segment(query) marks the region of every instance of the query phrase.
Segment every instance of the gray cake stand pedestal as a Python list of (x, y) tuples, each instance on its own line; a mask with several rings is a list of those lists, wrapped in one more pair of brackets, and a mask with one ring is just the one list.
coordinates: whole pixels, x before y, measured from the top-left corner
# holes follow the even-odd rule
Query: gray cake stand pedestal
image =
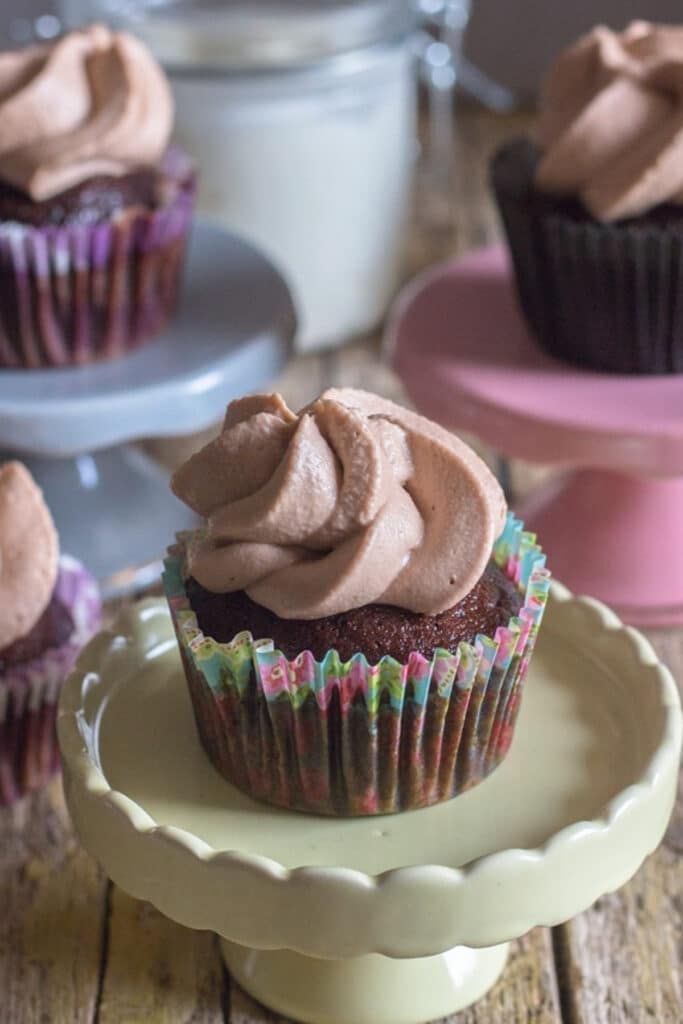
[(201, 430), (219, 418), (227, 402), (238, 394), (267, 385), (289, 358), (297, 321), (289, 289), (277, 270), (250, 245), (216, 227), (200, 223), (194, 229), (188, 255), (185, 284), (176, 317), (162, 336), (119, 361), (63, 370), (0, 372), (0, 450), (3, 459), (19, 457), (27, 464), (43, 488), (60, 534), (62, 548), (83, 561), (99, 579), (105, 597), (147, 585), (158, 573), (160, 556), (176, 530), (192, 526), (191, 514), (169, 493), (167, 475), (154, 461), (127, 443), (143, 437), (181, 435)]

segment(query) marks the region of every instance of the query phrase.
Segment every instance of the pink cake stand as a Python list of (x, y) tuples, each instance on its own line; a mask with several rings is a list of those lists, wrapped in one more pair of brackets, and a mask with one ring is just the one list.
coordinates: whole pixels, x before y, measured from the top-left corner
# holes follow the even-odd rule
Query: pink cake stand
[(477, 251), (419, 276), (399, 297), (388, 322), (387, 344), (391, 359), (417, 409), (449, 427), (470, 431), (507, 456), (564, 467), (568, 472), (516, 511), (541, 538), (554, 574), (576, 592), (593, 595), (616, 608), (627, 622), (644, 625), (683, 625), (683, 376), (625, 377), (583, 371), (556, 361), (540, 352), (529, 335), (514, 298), (507, 256), (501, 247)]

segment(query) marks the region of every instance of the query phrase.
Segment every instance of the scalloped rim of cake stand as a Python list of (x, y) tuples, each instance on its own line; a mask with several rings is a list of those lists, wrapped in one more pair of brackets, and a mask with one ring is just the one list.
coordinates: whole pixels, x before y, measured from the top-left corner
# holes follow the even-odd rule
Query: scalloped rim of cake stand
[[(537, 925), (556, 925), (590, 906), (597, 898), (625, 883), (660, 842), (667, 826), (675, 796), (682, 731), (680, 702), (675, 682), (646, 639), (622, 623), (613, 612), (592, 599), (576, 598), (555, 582), (549, 613), (562, 617), (562, 630), (579, 630), (600, 653), (607, 646), (612, 661), (638, 680), (646, 676), (656, 688), (663, 721), (659, 744), (639, 780), (614, 797), (596, 819), (571, 823), (536, 849), (509, 849), (482, 857), (461, 868), (433, 865), (396, 868), (375, 876), (351, 869), (327, 867), (288, 868), (263, 856), (216, 850), (186, 830), (157, 824), (143, 808), (121, 792), (114, 791), (93, 756), (85, 734), (85, 700), (101, 712), (107, 695), (101, 679), (115, 671), (117, 680), (128, 678), (149, 659), (167, 652), (175, 640), (165, 602), (150, 598), (124, 611), (113, 631), (101, 633), (85, 648), (61, 695), (58, 726), (68, 804), (84, 845), (100, 861), (111, 878), (132, 895), (150, 901), (166, 915), (190, 927), (209, 929), (241, 945), (265, 949), (286, 948), (312, 957), (357, 957), (372, 953), (411, 958), (433, 955), (459, 944), (475, 947), (493, 946), (519, 936)], [(416, 909), (409, 931), (397, 925), (407, 900)], [(159, 862), (174, 884), (158, 877)], [(331, 917), (318, 911), (323, 901)], [(217, 886), (225, 898), (214, 898)]]

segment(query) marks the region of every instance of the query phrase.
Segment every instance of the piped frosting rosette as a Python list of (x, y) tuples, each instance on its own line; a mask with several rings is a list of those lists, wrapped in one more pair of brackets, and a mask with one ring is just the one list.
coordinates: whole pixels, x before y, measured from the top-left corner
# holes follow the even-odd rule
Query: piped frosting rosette
[[(500, 763), (510, 746), (524, 680), (547, 599), (549, 584), (544, 555), (535, 540), (511, 514), (503, 515), (503, 532), (486, 547), (486, 530), (496, 528), (500, 497), (496, 487), (484, 488), (492, 515), (489, 523), (470, 536), (468, 574), (459, 577), (456, 560), (436, 561), (432, 579), (423, 579), (430, 569), (419, 540), (409, 555), (399, 558), (399, 570), (382, 593), (397, 594), (396, 577), (406, 585), (399, 600), (422, 602), (428, 592), (431, 615), (457, 601), (460, 591), (473, 585), (491, 557), (517, 585), (523, 598), (519, 613), (491, 637), (482, 635), (452, 651), (438, 648), (430, 659), (415, 651), (402, 663), (387, 655), (372, 665), (361, 651), (344, 662), (334, 649), (318, 660), (305, 649), (289, 660), (271, 640), (240, 631), (226, 644), (202, 633), (188, 597), (185, 581), (197, 571), (221, 572), (215, 552), (209, 567), (203, 564), (215, 520), (209, 512), (207, 530), (180, 535), (167, 556), (163, 578), (201, 740), (214, 765), (229, 781), (259, 800), (302, 811), (343, 816), (384, 814), (426, 806), (452, 797), (481, 781)], [(411, 487), (421, 472), (415, 469), (413, 431), (422, 429), (444, 447), (454, 444), (459, 456), (461, 443), (430, 423), (389, 403), (381, 403), (381, 415), (405, 431), (412, 470), (399, 474), (418, 509), (433, 507), (419, 486)], [(326, 397), (376, 417), (379, 400), (358, 392), (330, 392)], [(277, 586), (258, 585), (262, 601), (280, 602), (286, 594), (286, 568), (277, 567)], [(292, 587), (294, 614), (300, 616), (311, 589), (295, 574)], [(196, 475), (185, 469), (175, 486), (186, 492), (188, 478), (220, 488), (219, 474)], [(340, 581), (325, 584), (325, 614), (332, 614), (329, 594), (340, 594)], [(411, 560), (421, 565), (418, 587), (409, 586)], [(427, 523), (421, 539), (449, 524)], [(467, 449), (468, 466), (475, 476), (479, 471), (474, 454)], [(195, 505), (215, 499), (194, 491)], [(441, 493), (458, 494), (440, 479)], [(329, 558), (329, 547), (310, 558)], [(300, 415), (315, 415), (316, 404)], [(344, 581), (352, 574), (345, 562)], [(276, 466), (288, 457), (284, 449)]]
[(0, 179), (36, 202), (57, 201), (62, 192), (101, 174), (116, 177), (147, 167), (159, 169), (159, 190), (156, 205), (132, 204), (102, 220), (86, 216), (71, 223), (35, 225), (9, 219), (0, 223), (0, 366), (8, 368), (58, 367), (111, 358), (128, 351), (159, 331), (173, 311), (194, 202), (195, 170), (189, 158), (169, 144), (173, 118), (173, 100), (163, 73), (145, 47), (132, 36), (97, 25), (69, 34), (55, 42), (0, 54)]
[(656, 25), (645, 21), (634, 21), (620, 33), (599, 25), (561, 53), (552, 65), (541, 90), (539, 134), (544, 154), (535, 173), (538, 188), (554, 195), (578, 196), (597, 221), (612, 221), (635, 217), (665, 202), (683, 204), (683, 26)]

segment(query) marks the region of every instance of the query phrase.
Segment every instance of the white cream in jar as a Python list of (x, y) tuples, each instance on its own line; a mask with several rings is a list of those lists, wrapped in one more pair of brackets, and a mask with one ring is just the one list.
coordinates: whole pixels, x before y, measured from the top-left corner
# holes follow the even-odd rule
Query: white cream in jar
[[(270, 0), (192, 0), (127, 2), (123, 0), (98, 0), (99, 15), (142, 35), (169, 72), (176, 100), (176, 137), (196, 157), (200, 167), (199, 210), (257, 244), (280, 267), (292, 287), (300, 318), (298, 344), (301, 349), (335, 346), (379, 323), (398, 284), (402, 245), (411, 210), (413, 168), (416, 154), (415, 91), (411, 4), (393, 0)], [(65, 0), (74, 21), (83, 0)]]

